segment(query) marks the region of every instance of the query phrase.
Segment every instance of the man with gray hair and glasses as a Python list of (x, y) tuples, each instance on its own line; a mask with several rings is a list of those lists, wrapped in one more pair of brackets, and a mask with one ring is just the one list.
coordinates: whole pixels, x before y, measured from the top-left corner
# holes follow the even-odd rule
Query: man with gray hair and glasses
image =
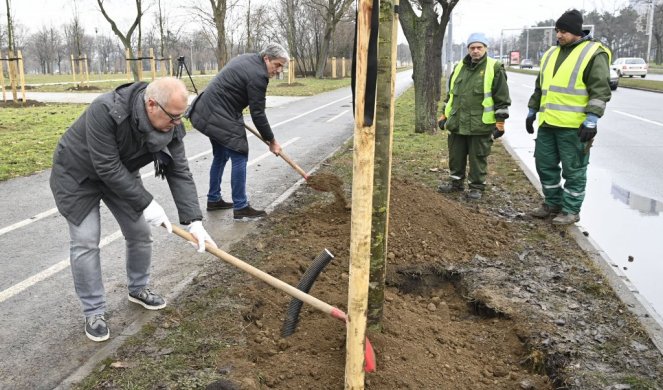
[(147, 84), (143, 82), (122, 85), (113, 91), (98, 96), (62, 136), (54, 153), (50, 184), (59, 211), (67, 219), (70, 235), (70, 260), (75, 290), (81, 302), (85, 320), (85, 335), (94, 342), (108, 340), (110, 333), (105, 317), (106, 301), (102, 277), (99, 245), (101, 233), (100, 201), (104, 202), (119, 224), (126, 243), (126, 264), (128, 300), (150, 310), (157, 310), (166, 307), (165, 299), (148, 289), (152, 250), (151, 226), (163, 226), (172, 233), (172, 225), (164, 210), (144, 187), (138, 170), (150, 163), (154, 164), (156, 177), (166, 178), (176, 205), (180, 222), (198, 240), (198, 252), (205, 251), (205, 242), (217, 247), (202, 225), (202, 213), (198, 202), (196, 189), (187, 161), (183, 140), (186, 133), (181, 119), (187, 107), (188, 93), (183, 82), (174, 78), (162, 78)]
[[(210, 180), (207, 201), (207, 210), (233, 209), (233, 216), (236, 221), (260, 219), (266, 215), (265, 211), (254, 209), (249, 203), (246, 192), (246, 171), (249, 150), (242, 110), (248, 107), (254, 124), (262, 137), (269, 145), (269, 150), (276, 155), (280, 155), (281, 147), (275, 138), (265, 113), (266, 92), (269, 80), (283, 70), (284, 65), (289, 61), (289, 55), (283, 47), (276, 43), (268, 43), (259, 53), (245, 54), (236, 57), (229, 61), (192, 104), (188, 114), (194, 127), (210, 138), (213, 150), (213, 159), (210, 171)], [(222, 177), (226, 163), (230, 158), (232, 164), (231, 181), (232, 202), (223, 201), (221, 191)]]

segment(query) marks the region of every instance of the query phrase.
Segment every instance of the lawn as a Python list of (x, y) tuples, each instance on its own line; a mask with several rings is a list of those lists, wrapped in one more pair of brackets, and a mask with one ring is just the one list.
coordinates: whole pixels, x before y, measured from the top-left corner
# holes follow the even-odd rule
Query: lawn
[[(0, 182), (16, 177), (32, 174), (51, 167), (52, 153), (59, 138), (73, 121), (82, 113), (87, 105), (59, 104), (49, 104), (37, 106), (22, 107), (9, 104), (0, 109)], [(269, 85), (268, 95), (285, 96), (310, 96), (350, 85), (350, 79), (319, 79), (309, 78), (298, 78), (295, 83), (289, 85), (287, 80), (272, 80)], [(119, 82), (107, 82), (90, 84), (100, 88), (96, 93), (109, 90), (127, 81), (123, 80)], [(194, 79), (196, 86), (199, 90), (207, 85), (212, 76), (201, 76)], [(64, 91), (74, 85), (50, 85), (39, 91)], [(187, 77), (185, 81), (192, 91), (191, 84)], [(186, 123), (187, 128), (191, 128), (190, 123)], [(11, 98), (11, 92), (7, 96)]]

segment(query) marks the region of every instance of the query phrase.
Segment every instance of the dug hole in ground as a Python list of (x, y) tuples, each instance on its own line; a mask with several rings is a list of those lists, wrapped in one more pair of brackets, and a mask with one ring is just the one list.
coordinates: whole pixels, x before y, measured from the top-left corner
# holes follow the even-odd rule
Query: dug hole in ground
[[(383, 331), (368, 333), (377, 354), (377, 372), (366, 375), (366, 389), (663, 389), (663, 367), (661, 355), (640, 324), (610, 288), (600, 271), (564, 228), (529, 218), (526, 212), (541, 203), (540, 196), (504, 149), (496, 143), (489, 164), (489, 186), (481, 201), (467, 201), (462, 194), (443, 195), (436, 192), (434, 183), (448, 174), (444, 159), (436, 169), (410, 164), (414, 168), (403, 172), (403, 161), (396, 161), (391, 191), (390, 225)], [(128, 384), (153, 388), (262, 389), (341, 389), (344, 385), (345, 353), (345, 327), (339, 321), (304, 305), (295, 334), (287, 338), (279, 337), (290, 297), (218, 261), (212, 261), (202, 275), (146, 329), (104, 363), (81, 387), (88, 388), (126, 388)], [(335, 257), (314, 283), (310, 294), (345, 311), (347, 302), (350, 231), (350, 212), (339, 196), (302, 186), (255, 228), (253, 232), (228, 252), (295, 286), (318, 253), (327, 247)], [(352, 152), (349, 145), (318, 173), (341, 176), (345, 195), (350, 200)]]

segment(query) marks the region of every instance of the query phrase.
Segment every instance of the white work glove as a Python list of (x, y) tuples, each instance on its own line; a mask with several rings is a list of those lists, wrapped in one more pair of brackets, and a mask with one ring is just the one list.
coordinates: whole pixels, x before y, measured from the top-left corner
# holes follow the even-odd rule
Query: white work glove
[(205, 252), (205, 241), (209, 242), (213, 247), (217, 248), (216, 244), (209, 235), (204, 228), (201, 221), (195, 221), (190, 224), (186, 226), (187, 231), (193, 235), (198, 242), (198, 247), (197, 251), (203, 253), (201, 252)]
[(165, 226), (169, 233), (172, 233), (172, 225), (169, 220), (163, 208), (153, 199), (148, 206), (144, 209), (143, 214), (146, 221), (150, 224), (157, 227), (163, 225)]

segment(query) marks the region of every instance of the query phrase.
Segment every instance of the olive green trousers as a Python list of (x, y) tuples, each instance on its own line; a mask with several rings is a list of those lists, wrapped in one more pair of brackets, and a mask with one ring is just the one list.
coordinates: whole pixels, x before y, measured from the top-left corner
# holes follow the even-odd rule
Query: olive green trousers
[(469, 188), (483, 191), (485, 187), (485, 182), (487, 174), (487, 159), (490, 154), (493, 142), (492, 134), (476, 135), (460, 135), (456, 133), (449, 132), (448, 139), (449, 166), (451, 181), (454, 183), (459, 183), (462, 188), (466, 174), (467, 166), (469, 160), (469, 173), (467, 177)]

